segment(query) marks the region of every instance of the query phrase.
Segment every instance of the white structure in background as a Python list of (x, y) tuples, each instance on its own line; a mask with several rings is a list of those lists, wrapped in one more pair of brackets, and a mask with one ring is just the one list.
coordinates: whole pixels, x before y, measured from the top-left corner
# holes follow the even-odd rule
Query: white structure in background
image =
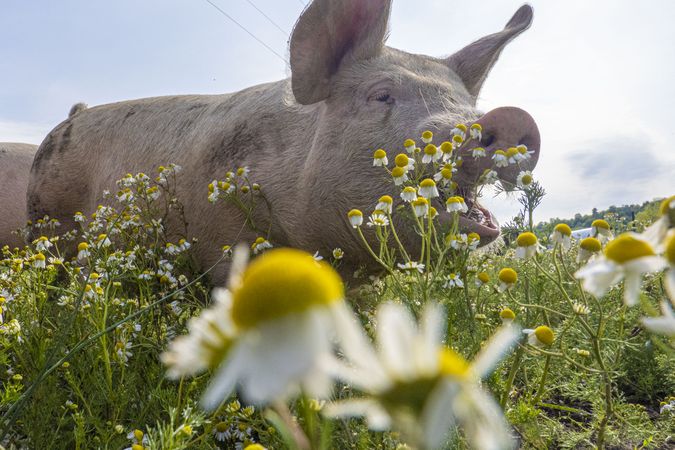
[(588, 227), (590, 228), (586, 228), (575, 230), (573, 230), (571, 236), (574, 239), (579, 240), (584, 239), (591, 236), (592, 231), (592, 227)]

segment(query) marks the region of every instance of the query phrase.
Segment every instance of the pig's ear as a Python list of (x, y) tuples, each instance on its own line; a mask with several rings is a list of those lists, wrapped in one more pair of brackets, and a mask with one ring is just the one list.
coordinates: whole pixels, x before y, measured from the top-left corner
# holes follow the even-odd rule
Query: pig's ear
[(486, 36), (464, 48), (451, 56), (446, 60), (451, 69), (455, 71), (463, 81), (467, 89), (472, 96), (477, 97), (483, 83), (504, 47), (513, 39), (525, 30), (531, 25), (533, 16), (533, 8), (526, 4), (520, 7), (502, 31)]
[(376, 56), (382, 50), (386, 36), (391, 0), (314, 0), (303, 12), (294, 29), (290, 42), (290, 63), (292, 75), (292, 87), (295, 98), (300, 104), (311, 104), (324, 100), (329, 96), (331, 79), (345, 58), (366, 59)]

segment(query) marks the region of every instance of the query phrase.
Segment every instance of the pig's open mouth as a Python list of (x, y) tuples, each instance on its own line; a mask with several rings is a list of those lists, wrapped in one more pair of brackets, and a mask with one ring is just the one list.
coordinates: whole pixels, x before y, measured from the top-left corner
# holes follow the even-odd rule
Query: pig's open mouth
[[(459, 214), (459, 228), (462, 233), (470, 233), (474, 232), (479, 234), (481, 238), (481, 245), (491, 242), (499, 236), (500, 231), (498, 222), (490, 211), (479, 203), (478, 198), (474, 195), (473, 190), (468, 190), (460, 189), (456, 195), (463, 196), (468, 209), (466, 213)], [(445, 196), (441, 192), (440, 199), (441, 205), (437, 206), (441, 212), (445, 210)], [(441, 222), (450, 222), (451, 217), (448, 213), (444, 213), (441, 216)]]

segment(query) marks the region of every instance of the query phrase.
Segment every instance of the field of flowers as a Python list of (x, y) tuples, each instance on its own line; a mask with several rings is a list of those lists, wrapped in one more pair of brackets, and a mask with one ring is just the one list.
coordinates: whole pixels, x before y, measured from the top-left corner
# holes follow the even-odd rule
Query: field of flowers
[[(160, 167), (156, 175), (128, 174), (93, 215), (76, 214), (79, 229), (62, 232), (57, 219), (46, 218), (30, 226), (34, 241), (23, 249), (3, 248), (0, 263), (0, 449), (343, 449), (674, 448), (675, 435), (675, 196), (662, 201), (652, 223), (619, 223), (600, 219), (593, 222), (593, 236), (579, 241), (572, 239), (570, 226), (560, 222), (549, 237), (533, 234), (532, 213), (545, 194), (530, 172), (521, 171), (517, 186), (509, 186), (523, 206), (513, 243), (480, 247), (480, 234), (463, 234), (458, 219), (470, 210), (452, 178), (463, 162), (454, 152), (468, 133), (480, 133), (480, 128), (457, 127), (452, 141), (436, 146), (429, 131), (417, 142), (409, 139), (391, 160), (383, 149), (374, 152), (372, 163), (392, 180), (391, 194), (373, 199), (373, 211), (345, 210), (356, 236), (380, 269), (342, 280), (338, 272), (347, 257), (338, 247), (329, 256), (276, 247), (267, 229), (249, 246), (224, 246), (221, 262), (231, 264), (228, 286), (211, 287), (207, 271), (199, 274), (191, 254), (191, 237), (167, 226), (186, 222), (174, 193), (180, 166)], [(252, 211), (265, 206), (265, 187), (255, 183), (255, 174), (242, 167), (203, 188), (214, 207), (239, 207), (253, 229)], [(517, 164), (529, 156), (525, 147), (496, 152), (494, 166)], [(475, 183), (474, 200), (485, 186), (496, 183), (496, 172), (487, 170)], [(436, 207), (440, 201), (451, 221), (442, 225)], [(415, 248), (402, 244), (403, 233), (417, 237)], [(485, 152), (475, 148), (470, 157), (485, 158)]]

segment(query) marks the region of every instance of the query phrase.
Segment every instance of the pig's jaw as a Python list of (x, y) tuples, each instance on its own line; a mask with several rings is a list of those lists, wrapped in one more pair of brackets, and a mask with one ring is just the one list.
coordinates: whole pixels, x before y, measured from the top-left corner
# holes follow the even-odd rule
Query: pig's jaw
[[(477, 199), (473, 198), (469, 195), (464, 196), (468, 211), (459, 215), (459, 232), (467, 234), (475, 232), (480, 236), (480, 246), (485, 245), (493, 241), (499, 236), (500, 232), (499, 223), (491, 212), (480, 204)], [(449, 225), (453, 219), (452, 215), (444, 211), (444, 200), (446, 199), (441, 198), (442, 204), (437, 205), (437, 210), (442, 211), (439, 217), (441, 223)]]

